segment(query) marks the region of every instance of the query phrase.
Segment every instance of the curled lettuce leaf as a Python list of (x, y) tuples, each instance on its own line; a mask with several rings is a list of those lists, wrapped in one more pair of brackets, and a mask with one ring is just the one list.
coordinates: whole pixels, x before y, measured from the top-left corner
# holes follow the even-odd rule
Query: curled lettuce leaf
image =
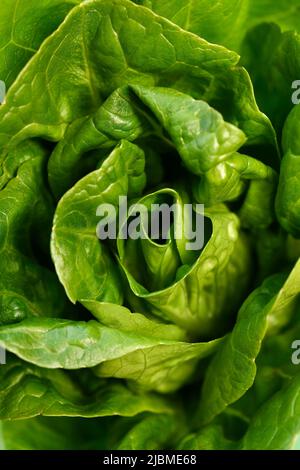
[[(186, 245), (171, 239), (164, 245), (159, 245), (150, 239), (119, 241), (118, 245), (120, 262), (128, 281), (130, 290), (129, 301), (135, 309), (158, 316), (167, 321), (173, 322), (190, 332), (192, 336), (209, 337), (214, 333), (222, 331), (240, 300), (233, 288), (235, 282), (239, 279), (241, 292), (247, 289), (249, 274), (251, 267), (250, 253), (246, 238), (240, 233), (238, 218), (221, 206), (205, 213), (206, 218), (210, 221), (212, 228), (211, 236), (206, 245), (195, 260), (189, 260), (190, 253), (185, 249)], [(175, 219), (174, 225), (181, 227), (182, 221)], [(217, 286), (220, 290), (217, 296), (214, 290)], [(180, 202), (180, 196), (175, 193), (176, 200)], [(143, 277), (147, 279), (147, 285), (144, 284)], [(140, 265), (142, 260), (144, 264), (144, 268)]]

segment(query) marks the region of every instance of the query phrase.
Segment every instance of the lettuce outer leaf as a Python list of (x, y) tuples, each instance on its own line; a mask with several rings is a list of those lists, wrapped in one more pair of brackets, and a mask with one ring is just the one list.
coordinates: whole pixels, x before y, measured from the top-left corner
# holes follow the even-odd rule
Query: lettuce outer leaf
[(38, 50), (41, 44), (50, 34), (54, 32), (64, 19), (68, 12), (82, 0), (40, 0), (36, 2), (33, 0), (26, 0), (26, 2), (21, 2), (18, 0), (2, 0), (2, 7), (0, 23), (0, 77), (5, 83), (8, 90), (22, 69), (30, 59)]
[[(141, 4), (151, 9), (160, 15), (169, 19), (183, 28), (203, 37), (207, 40), (214, 43), (222, 44), (231, 49), (236, 48), (240, 41), (243, 33), (242, 29), (247, 16), (249, 0), (222, 0), (215, 3), (205, 0), (171, 0), (168, 4), (164, 3), (159, 0), (135, 0), (136, 3)], [(219, 27), (222, 23), (222, 28)]]
[(111, 443), (108, 437), (111, 425), (110, 418), (92, 419), (71, 418), (59, 416), (60, 417), (48, 417), (40, 416), (36, 418), (0, 421), (0, 450), (99, 450), (111, 448)]
[(291, 98), (292, 92), (291, 84), (299, 78), (300, 68), (299, 51), (300, 53), (300, 36), (296, 32), (292, 31), (282, 33), (280, 29), (276, 24), (270, 23), (263, 23), (248, 32), (242, 47), (242, 62), (250, 74), (253, 84), (257, 101), (262, 111), (266, 113), (280, 135), (285, 121), (293, 106)]
[(283, 130), (283, 142), (282, 142), (284, 153), (283, 159), (281, 165), (281, 169), (276, 199), (276, 210), (277, 216), (283, 228), (297, 238), (300, 236), (300, 199), (298, 193), (299, 183), (300, 157), (300, 129), (299, 125), (300, 113), (300, 106), (295, 106), (289, 115)]
[(186, 428), (186, 424), (183, 419), (179, 414), (173, 415), (170, 414), (147, 416), (134, 426), (130, 430), (121, 440), (117, 448), (119, 450), (158, 450), (162, 448), (168, 448), (173, 447), (178, 440), (179, 436), (183, 434)]
[(88, 418), (114, 415), (133, 416), (143, 412), (162, 413), (172, 413), (172, 404), (157, 395), (131, 391), (124, 384), (116, 382), (99, 381), (99, 387), (91, 394), (85, 394), (74, 380), (64, 371), (40, 368), (10, 356), (7, 364), (0, 368), (1, 379), (0, 394), (0, 420), (24, 419), (40, 416), (67, 416), (72, 417), (79, 416)]
[(202, 390), (199, 408), (198, 421), (204, 424), (208, 423), (216, 416), (226, 409), (226, 407), (243, 396), (252, 385), (256, 375), (256, 359), (261, 349), (262, 343), (267, 333), (274, 334), (288, 323), (295, 311), (297, 297), (300, 292), (299, 282), (300, 263), (299, 260), (286, 280), (284, 275), (276, 275), (265, 280), (262, 285), (251, 294), (241, 308), (235, 327), (213, 359), (207, 371)]
[(271, 0), (220, 0), (216, 3), (206, 0), (172, 0), (167, 4), (158, 0), (135, 0), (135, 3), (143, 5), (151, 9), (160, 15), (169, 19), (183, 28), (203, 37), (207, 40), (214, 43), (222, 44), (231, 49), (239, 51), (243, 39), (246, 32), (257, 24), (265, 22), (272, 22), (276, 23), (284, 30), (296, 30), (300, 31), (300, 23), (299, 18), (300, 8), (298, 0), (292, 0), (287, 4), (285, 0), (278, 0), (275, 2)]
[[(142, 79), (145, 84), (154, 84), (163, 80), (164, 85), (173, 85), (180, 88), (186, 88), (198, 95), (207, 87), (214, 75), (237, 63), (238, 57), (235, 53), (184, 32), (176, 26), (147, 10), (139, 7), (126, 0), (95, 0), (80, 5), (72, 10), (65, 21), (43, 45), (8, 93), (5, 105), (1, 107), (0, 114), (2, 122), (0, 138), (1, 146), (7, 145), (11, 139), (19, 142), (33, 135), (58, 140), (62, 138), (69, 123), (95, 110), (103, 100), (117, 88), (129, 82), (138, 82)], [(62, 65), (68, 57), (68, 68)], [(68, 34), (79, 29), (80, 34)], [(38, 90), (43, 90), (42, 100)], [(192, 79), (197, 79), (198, 84), (193, 83)], [(174, 76), (178, 77), (174, 84)], [(29, 106), (24, 107), (25, 101)]]
[[(218, 339), (203, 343), (187, 343), (161, 338), (154, 338), (138, 332), (115, 329), (107, 327), (94, 320), (87, 322), (40, 318), (25, 320), (17, 324), (0, 327), (0, 345), (24, 360), (40, 367), (51, 369), (71, 369), (90, 368), (96, 366), (95, 373), (101, 376), (133, 379), (147, 389), (155, 389), (164, 393), (176, 390), (192, 375), (199, 360), (208, 356), (216, 350), (223, 339)], [(169, 375), (173, 375), (171, 381)]]
[(265, 402), (251, 420), (247, 430), (243, 437), (239, 440), (227, 439), (223, 424), (215, 423), (204, 427), (198, 432), (186, 436), (180, 443), (178, 449), (197, 450), (289, 450), (296, 449), (298, 445), (298, 437), (300, 429), (299, 394), (299, 385), (300, 377), (298, 373), (292, 380), (288, 381), (284, 387)]
[[(46, 165), (47, 152), (40, 144), (28, 141), (21, 149), (17, 149), (9, 155), (6, 165), (7, 172), (11, 179), (0, 194), (0, 325), (12, 323), (31, 316), (56, 317), (62, 316), (65, 312), (67, 304), (63, 289), (53, 272), (41, 262), (42, 253), (48, 253), (51, 226), (54, 209), (52, 199), (46, 187), (44, 173)], [(23, 160), (15, 176), (10, 174), (11, 162), (19, 158)]]
[(276, 450), (293, 449), (296, 443), (297, 437), (300, 431), (300, 404), (299, 395), (300, 375), (298, 374), (281, 390), (265, 403), (253, 419), (249, 428), (242, 441), (241, 449), (254, 450)]

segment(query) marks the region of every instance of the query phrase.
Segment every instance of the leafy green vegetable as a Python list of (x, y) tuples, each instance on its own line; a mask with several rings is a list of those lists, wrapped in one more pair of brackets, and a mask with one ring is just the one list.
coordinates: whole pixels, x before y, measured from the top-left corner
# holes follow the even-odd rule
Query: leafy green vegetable
[[(207, 0), (173, 0), (167, 4), (157, 0), (136, 0), (135, 3), (141, 4), (151, 9), (160, 15), (166, 17), (186, 30), (191, 31), (211, 42), (215, 43), (222, 44), (232, 49), (240, 38), (245, 21), (247, 17), (249, 0), (222, 0), (214, 3)], [(222, 28), (219, 27), (222, 23)]]
[[(299, 394), (299, 382), (300, 378), (299, 373), (291, 382), (267, 402), (264, 406), (255, 416), (246, 434), (243, 439), (242, 448), (250, 449), (259, 449), (272, 450), (289, 449), (293, 448), (298, 433), (300, 429)], [(274, 423), (277, 423), (274, 428)]]
[[(130, 288), (133, 294), (130, 301), (137, 310), (154, 314), (167, 321), (171, 321), (190, 332), (192, 336), (209, 337), (224, 330), (224, 325), (232, 313), (232, 309), (239, 303), (240, 298), (232, 288), (239, 278), (241, 293), (247, 288), (251, 264), (247, 241), (240, 232), (238, 221), (234, 214), (228, 212), (225, 207), (217, 206), (211, 212), (207, 212), (206, 217), (212, 222), (212, 234), (208, 242), (193, 264), (184, 259), (186, 252), (180, 254), (180, 248), (177, 244), (177, 249), (184, 265), (178, 259), (178, 266), (171, 282), (163, 288), (157, 288), (151, 289), (151, 285), (143, 285), (143, 280), (150, 277), (147, 269), (142, 278), (140, 263), (143, 251), (145, 263), (149, 268), (149, 257), (154, 256), (153, 263), (157, 263), (159, 246), (153, 244), (151, 253), (145, 245), (145, 240), (137, 240), (119, 241), (119, 252), (121, 265), (128, 280)], [(220, 290), (217, 296), (214, 290), (217, 286)], [(170, 240), (169, 245), (175, 245), (175, 241)], [(170, 261), (166, 260), (169, 268)], [(163, 254), (163, 261), (167, 255)], [(165, 277), (164, 270), (161, 277)], [(158, 273), (154, 273), (156, 280)], [(230, 311), (226, 306), (230, 304)], [(149, 244), (152, 240), (146, 240)], [(160, 265), (160, 270), (164, 269)], [(178, 221), (178, 225), (182, 222)]]
[[(32, 418), (28, 421), (27, 419), (1, 422), (0, 433), (0, 450), (84, 450), (89, 448), (98, 450), (111, 446), (111, 441), (107, 439), (108, 433), (111, 423), (104, 424), (105, 418), (102, 418), (100, 423), (98, 419), (92, 420), (88, 420), (76, 418), (36, 417), (38, 418)], [(84, 445), (83, 441), (84, 436)]]
[(27, 0), (25, 3), (18, 0), (3, 0), (2, 5), (2, 12), (0, 22), (1, 37), (0, 44), (0, 74), (1, 78), (6, 84), (7, 88), (9, 88), (28, 61), (37, 51), (43, 40), (55, 31), (66, 15), (75, 5), (81, 2), (81, 0), (39, 0), (39, 3), (32, 0)]
[(135, 425), (124, 437), (118, 446), (118, 450), (155, 450), (175, 443), (178, 439), (178, 433), (183, 433), (185, 429), (185, 424), (179, 415), (175, 416), (170, 414), (171, 415), (158, 415), (148, 416), (140, 422)]
[(300, 286), (296, 283), (300, 275), (300, 265), (299, 261), (283, 285), (284, 278), (281, 274), (268, 279), (255, 291), (249, 297), (242, 307), (235, 326), (223, 346), (215, 356), (208, 369), (203, 385), (199, 411), (200, 421), (205, 423), (224, 410), (231, 403), (238, 400), (251, 386), (256, 375), (256, 368), (255, 361), (260, 350), (262, 341), (267, 333), (274, 332), (287, 324), (295, 309), (295, 301), (300, 291)]
[[(101, 376), (126, 378), (135, 380), (146, 388), (157, 389), (162, 392), (170, 391), (179, 387), (192, 373), (198, 360), (207, 356), (215, 350), (220, 341), (216, 340), (210, 342), (190, 344), (161, 338), (156, 338), (119, 329), (108, 328), (95, 321), (84, 322), (50, 319), (26, 320), (17, 324), (0, 328), (0, 345), (25, 360), (39, 366), (53, 369), (57, 368), (72, 369), (97, 367), (95, 373)], [(143, 363), (147, 356), (147, 365)], [(172, 379), (167, 378), (172, 372)]]
[[(142, 150), (132, 144), (123, 141), (120, 146), (116, 148), (99, 169), (91, 173), (77, 183), (70, 191), (66, 193), (60, 201), (54, 218), (51, 247), (53, 259), (57, 267), (57, 272), (63, 284), (70, 299), (74, 302), (81, 299), (87, 299), (107, 301), (114, 303), (122, 303), (120, 278), (114, 261), (107, 252), (106, 247), (102, 247), (96, 237), (95, 228), (97, 224), (96, 210), (100, 204), (110, 203), (117, 206), (120, 193), (125, 196), (132, 197), (139, 193), (145, 184), (144, 163), (144, 156)], [(73, 233), (73, 239), (70, 238), (70, 227)], [(76, 265), (79, 270), (71, 269)], [(78, 247), (78, 252), (74, 251), (74, 247)], [(68, 271), (65, 266), (71, 266)], [(104, 282), (100, 281), (102, 276)]]
[(299, 199), (297, 190), (299, 186), (298, 177), (299, 179), (299, 171), (298, 173), (300, 151), (299, 144), (299, 121), (300, 109), (297, 105), (289, 115), (284, 127), (283, 134), (283, 146), (284, 154), (282, 162), (276, 202), (277, 215), (283, 227), (294, 236), (299, 237), (300, 225)]
[(179, 446), (180, 449), (215, 450), (277, 450), (294, 449), (297, 444), (296, 442), (300, 427), (299, 396), (299, 374), (293, 379), (270, 399), (266, 401), (263, 405), (250, 421), (248, 429), (242, 439), (234, 441), (225, 437), (224, 428), (219, 424), (210, 425), (205, 427), (199, 432), (185, 437)]
[(153, 0), (3, 0), (0, 22), (0, 85), (8, 91), (0, 106), (0, 449), (120, 449), (191, 449), (299, 449), (300, 277), (300, 186), (299, 109), (296, 98), (300, 96), (299, 33), (299, 1), (243, 0), (172, 0), (168, 2)]
[(77, 382), (67, 375), (66, 371), (50, 370), (33, 366), (16, 359), (8, 360), (8, 364), (1, 367), (1, 377), (0, 410), (1, 419), (23, 419), (41, 415), (46, 416), (80, 416), (87, 417), (108, 416), (115, 414), (126, 416), (133, 416), (141, 412), (150, 411), (156, 413), (172, 413), (172, 406), (158, 396), (131, 392), (127, 387), (117, 382), (98, 381), (93, 393), (85, 393)]
[(17, 149), (10, 154), (6, 167), (7, 173), (10, 173), (10, 163), (18, 159), (22, 159), (17, 175), (12, 178), (0, 194), (0, 263), (1, 269), (0, 286), (0, 324), (15, 322), (29, 316), (58, 316), (62, 314), (66, 306), (65, 296), (55, 276), (51, 270), (41, 264), (39, 254), (48, 248), (51, 225), (54, 208), (51, 198), (46, 189), (44, 174), (47, 153), (39, 144), (28, 141), (21, 150)]
[(278, 0), (275, 2), (271, 0), (220, 0), (214, 3), (208, 0), (173, 0), (167, 4), (157, 0), (135, 0), (135, 3), (143, 5), (151, 9), (160, 15), (170, 19), (173, 22), (185, 29), (193, 32), (211, 42), (224, 45), (229, 48), (235, 50), (239, 50), (242, 41), (247, 30), (252, 28), (256, 25), (265, 22), (275, 22), (285, 30), (295, 30), (300, 31), (299, 12), (300, 8), (298, 0), (292, 0), (287, 4), (285, 0)]
[[(41, 47), (28, 66), (15, 82), (7, 96), (6, 102), (0, 111), (1, 126), (0, 145), (5, 149), (34, 136), (41, 136), (50, 140), (60, 141), (65, 133), (68, 125), (75, 120), (95, 111), (104, 99), (111, 94), (114, 89), (128, 83), (140, 83), (170, 86), (199, 98), (209, 91), (209, 87), (214, 86), (212, 100), (217, 94), (227, 73), (234, 76), (239, 74), (239, 69), (231, 70), (238, 60), (238, 55), (220, 46), (210, 44), (203, 40), (187, 33), (147, 10), (136, 7), (129, 0), (100, 0), (81, 4), (73, 10), (66, 20), (49, 39)], [(253, 120), (252, 113), (254, 113), (269, 137), (270, 130), (268, 122), (256, 107), (255, 100), (249, 102), (246, 113), (242, 102), (238, 99), (233, 101), (234, 110), (243, 127)], [(246, 88), (245, 99), (252, 98), (251, 82), (243, 84)], [(73, 36), (67, 32), (80, 28), (80, 35)], [(67, 57), (69, 59), (67, 71), (62, 65)], [(96, 44), (98, 53), (90, 55)], [(229, 92), (233, 93), (236, 88), (231, 86)], [(42, 98), (35, 90), (43, 91)], [(261, 139), (266, 140), (265, 136), (261, 132)], [(2, 157), (5, 161), (5, 150)]]
[[(299, 34), (289, 31), (282, 34), (278, 25), (268, 23), (259, 25), (248, 33), (243, 44), (242, 51), (243, 63), (250, 73), (255, 90), (258, 102), (262, 109), (271, 119), (275, 127), (281, 132), (284, 123), (293, 105), (291, 98), (291, 86), (298, 79), (300, 71), (299, 51), (300, 47), (300, 38)], [(262, 43), (264, 47), (260, 47)]]

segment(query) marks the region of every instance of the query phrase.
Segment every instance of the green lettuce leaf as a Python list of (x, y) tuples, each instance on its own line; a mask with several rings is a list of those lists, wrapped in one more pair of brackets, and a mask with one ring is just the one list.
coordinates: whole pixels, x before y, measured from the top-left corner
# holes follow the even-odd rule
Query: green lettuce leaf
[(258, 103), (260, 107), (270, 118), (277, 131), (281, 132), (285, 121), (293, 105), (291, 97), (293, 92), (292, 85), (299, 77), (300, 71), (300, 62), (299, 58), (300, 44), (300, 36), (295, 32), (289, 32), (281, 33), (280, 28), (275, 24), (266, 23), (258, 26), (251, 30), (246, 37), (242, 49), (242, 60), (243, 64), (250, 73)]
[(211, 363), (207, 371), (202, 390), (198, 419), (204, 424), (209, 422), (229, 405), (241, 398), (253, 384), (257, 371), (255, 362), (266, 334), (274, 333), (287, 324), (295, 311), (297, 297), (300, 292), (299, 282), (300, 262), (298, 261), (288, 278), (283, 275), (276, 275), (268, 279), (256, 290), (247, 299), (240, 310), (236, 325)]
[[(231, 318), (240, 302), (241, 297), (247, 288), (251, 265), (250, 253), (247, 240), (240, 231), (238, 219), (223, 206), (216, 206), (210, 211), (206, 211), (205, 216), (212, 224), (212, 233), (207, 243), (199, 253), (195, 252), (197, 258), (190, 261), (182, 258), (182, 248), (176, 244), (176, 240), (170, 239), (166, 245), (158, 245), (150, 240), (118, 240), (120, 262), (129, 284), (130, 291), (128, 299), (134, 309), (146, 314), (150, 313), (159, 317), (166, 321), (170, 321), (187, 330), (192, 336), (209, 338), (214, 334), (224, 334), (224, 327)], [(168, 275), (172, 274), (170, 261), (167, 257), (166, 266), (157, 263), (161, 249), (171, 249), (172, 244), (177, 253), (176, 258), (172, 276), (168, 285), (149, 285), (149, 267), (149, 253), (155, 253), (153, 263), (162, 273), (152, 272), (156, 281), (159, 275), (166, 280), (165, 273), (168, 268)], [(142, 258), (148, 267), (146, 276), (148, 281), (146, 286), (142, 275), (141, 262)], [(234, 285), (238, 278), (241, 290), (237, 296)], [(175, 220), (175, 226), (181, 227), (181, 220)], [(175, 194), (176, 200), (181, 204), (179, 195)], [(163, 251), (162, 264), (167, 255)], [(218, 286), (218, 297), (214, 290)], [(180, 261), (180, 254), (183, 261)]]
[(298, 238), (300, 233), (300, 199), (298, 194), (299, 180), (299, 173), (298, 169), (300, 160), (299, 155), (300, 155), (299, 136), (300, 130), (299, 126), (300, 110), (300, 106), (295, 106), (289, 115), (284, 127), (283, 134), (283, 148), (284, 154), (282, 162), (276, 200), (276, 210), (279, 221), (285, 230)]
[(0, 78), (5, 82), (7, 90), (10, 87), (22, 69), (30, 59), (38, 50), (41, 44), (61, 23), (69, 11), (82, 0), (40, 0), (36, 2), (33, 0), (26, 0), (26, 2), (21, 2), (18, 0), (2, 0), (2, 12), (0, 22)]
[(132, 416), (148, 411), (154, 413), (172, 413), (172, 405), (157, 395), (131, 391), (123, 384), (117, 381), (108, 381), (100, 380), (92, 393), (85, 393), (75, 380), (64, 371), (40, 368), (10, 356), (7, 364), (0, 367), (1, 382), (0, 391), (0, 420), (7, 420), (31, 418), (37, 416), (79, 416), (88, 418), (113, 415)]
[(53, 369), (61, 368), (66, 369), (75, 369), (97, 367), (94, 372), (100, 376), (132, 379), (147, 389), (155, 389), (165, 393), (177, 389), (192, 375), (199, 360), (213, 353), (220, 344), (220, 339), (202, 343), (188, 343), (161, 338), (154, 338), (138, 332), (114, 329), (105, 326), (93, 320), (86, 322), (62, 320), (48, 318), (40, 319), (25, 320), (17, 324), (0, 327), (0, 345), (7, 350), (15, 354), (22, 359), (38, 366)]
[[(44, 175), (47, 153), (39, 143), (27, 142), (21, 149), (17, 149), (9, 155), (7, 162), (6, 169), (11, 179), (0, 194), (0, 324), (12, 323), (33, 316), (61, 316), (65, 310), (67, 305), (63, 290), (49, 265), (45, 266), (43, 253), (48, 253), (48, 247), (54, 208), (52, 199), (46, 187)], [(22, 163), (19, 167), (17, 174), (13, 176), (10, 171), (10, 163), (17, 159), (22, 159)]]

